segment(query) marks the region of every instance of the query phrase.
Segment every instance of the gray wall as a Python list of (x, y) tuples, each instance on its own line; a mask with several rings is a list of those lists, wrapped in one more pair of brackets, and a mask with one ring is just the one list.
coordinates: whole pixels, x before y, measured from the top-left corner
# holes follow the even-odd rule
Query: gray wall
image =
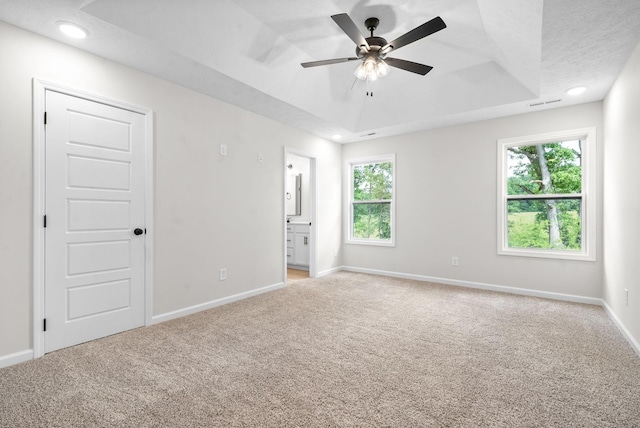
[[(604, 239), (604, 283), (603, 298), (614, 314), (625, 326), (636, 342), (640, 342), (640, 196), (638, 189), (639, 180), (640, 140), (640, 72), (640, 45), (638, 45), (604, 102), (605, 124), (605, 134), (604, 219), (605, 228)], [(625, 301), (624, 289), (628, 290), (629, 299), (628, 306)]]
[[(344, 146), (343, 160), (376, 154), (396, 153), (397, 206), (396, 248), (370, 247), (346, 244), (343, 251), (343, 263), (350, 266), (448, 279), (597, 298), (601, 298), (602, 259), (601, 230), (601, 185), (598, 186), (597, 262), (559, 260), (497, 255), (497, 139), (596, 126), (598, 141), (598, 161), (597, 176), (602, 177), (602, 141), (603, 135), (602, 102), (581, 105), (485, 121)], [(451, 266), (451, 256), (459, 256), (459, 267)]]
[[(155, 115), (155, 195), (155, 258), (153, 300), (153, 315), (158, 315), (283, 282), (284, 275), (284, 146), (317, 154), (318, 194), (318, 272), (329, 270), (341, 265), (333, 250), (340, 247), (341, 207), (341, 146), (112, 62), (5, 24), (0, 22), (0, 76), (2, 100), (0, 106), (0, 357), (32, 349), (32, 202), (33, 198), (32, 139), (32, 78), (37, 78), (152, 109)], [(228, 281), (218, 282), (218, 268), (228, 269)], [(218, 154), (221, 142), (228, 145), (228, 154), (225, 158)], [(257, 152), (264, 153), (264, 163), (257, 163)]]

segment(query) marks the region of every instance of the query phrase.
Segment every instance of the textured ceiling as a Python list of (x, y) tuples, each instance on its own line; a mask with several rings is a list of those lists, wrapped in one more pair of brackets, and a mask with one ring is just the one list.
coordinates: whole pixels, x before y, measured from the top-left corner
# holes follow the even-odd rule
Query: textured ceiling
[[(317, 0), (311, 3), (291, 0), (89, 0), (0, 0), (1, 20), (125, 64), (249, 110), (327, 138), (341, 133), (344, 143), (602, 99), (640, 39), (640, 1), (636, 0), (441, 0), (401, 0), (377, 3), (367, 0)], [(303, 69), (299, 63), (354, 55), (354, 44), (331, 19), (330, 15), (346, 12), (367, 36), (363, 21), (373, 15), (381, 20), (375, 34), (391, 40), (439, 15), (446, 23), (448, 28), (393, 52), (390, 56), (434, 66), (433, 72), (422, 76), (395, 69), (369, 87), (352, 76), (358, 62)], [(69, 20), (85, 26), (91, 35), (83, 41), (69, 41), (54, 27), (57, 20)], [(572, 98), (563, 92), (576, 85), (588, 85), (588, 92)], [(374, 97), (364, 96), (368, 88), (374, 91)]]

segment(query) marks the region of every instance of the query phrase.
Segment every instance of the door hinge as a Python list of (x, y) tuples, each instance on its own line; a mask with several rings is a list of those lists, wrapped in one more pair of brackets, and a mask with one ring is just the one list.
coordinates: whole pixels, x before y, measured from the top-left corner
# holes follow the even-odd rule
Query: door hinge
[(144, 234), (147, 234), (147, 230), (145, 227), (144, 232)]
[(47, 324), (46, 320), (47, 321), (45, 317), (43, 320), (43, 331), (45, 331), (46, 333), (47, 329)]
[(47, 112), (44, 112), (44, 125), (48, 124), (47, 123)]
[(44, 218), (43, 225), (45, 229), (47, 226), (47, 217), (48, 216), (44, 215)]

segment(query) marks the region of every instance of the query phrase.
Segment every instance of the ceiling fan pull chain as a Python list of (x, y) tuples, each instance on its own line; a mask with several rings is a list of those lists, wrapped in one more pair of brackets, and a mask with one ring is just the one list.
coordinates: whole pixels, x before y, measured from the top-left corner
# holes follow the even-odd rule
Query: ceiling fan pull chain
[[(367, 77), (366, 83), (367, 87), (366, 96), (373, 97), (373, 92), (372, 85), (373, 87), (373, 82), (371, 82)], [(371, 85), (371, 89), (370, 87)]]

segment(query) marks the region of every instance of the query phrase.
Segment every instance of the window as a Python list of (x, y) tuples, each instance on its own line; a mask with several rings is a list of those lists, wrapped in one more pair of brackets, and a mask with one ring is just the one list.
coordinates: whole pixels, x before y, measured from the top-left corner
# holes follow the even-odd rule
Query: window
[(498, 140), (498, 254), (582, 260), (595, 260), (595, 147), (596, 141), (595, 128), (508, 139)]
[(347, 195), (349, 212), (347, 216), (347, 243), (393, 246), (395, 241), (394, 230), (395, 205), (394, 201), (395, 187), (395, 155), (387, 155), (347, 161), (347, 170), (348, 184)]

